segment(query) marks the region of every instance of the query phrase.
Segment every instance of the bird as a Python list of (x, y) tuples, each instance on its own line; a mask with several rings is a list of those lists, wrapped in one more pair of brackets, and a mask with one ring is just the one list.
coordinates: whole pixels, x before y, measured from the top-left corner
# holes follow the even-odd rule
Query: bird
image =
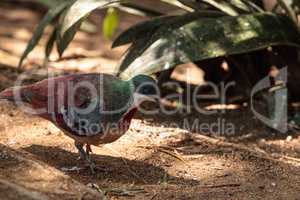
[(132, 119), (134, 115), (138, 110), (140, 104), (145, 101), (157, 101), (159, 95), (155, 79), (149, 76), (140, 74), (129, 80), (123, 80), (112, 75), (100, 73), (88, 73), (86, 74), (75, 74), (52, 77), (43, 80), (30, 85), (21, 86), (17, 86), (6, 89), (0, 93), (0, 99), (10, 101), (23, 108), (27, 108), (26, 111), (31, 114), (41, 117), (51, 122), (57, 127), (66, 135), (73, 139), (80, 156), (88, 165), (93, 173), (95, 173), (95, 165), (91, 159), (91, 145), (97, 146), (103, 144), (111, 143), (117, 140), (126, 133), (129, 128)]

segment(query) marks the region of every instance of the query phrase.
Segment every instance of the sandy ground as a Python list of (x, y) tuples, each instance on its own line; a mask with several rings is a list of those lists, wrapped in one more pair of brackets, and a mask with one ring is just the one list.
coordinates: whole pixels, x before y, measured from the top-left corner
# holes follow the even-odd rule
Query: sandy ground
[[(135, 199), (223, 199), (287, 199), (300, 200), (300, 136), (299, 132), (284, 134), (277, 133), (267, 128), (254, 118), (248, 108), (242, 108), (228, 111), (224, 114), (219, 114), (208, 116), (193, 113), (188, 115), (175, 114), (168, 116), (161, 114), (146, 116), (138, 113), (135, 118), (128, 133), (116, 142), (99, 147), (93, 147), (93, 158), (99, 168), (96, 175), (92, 175), (88, 169), (80, 169), (84, 164), (77, 160), (78, 156), (72, 140), (62, 134), (58, 129), (48, 122), (39, 118), (27, 115), (10, 103), (4, 101), (0, 103), (0, 199)], [(0, 90), (13, 85), (18, 75), (15, 67), (35, 25), (39, 20), (41, 15), (28, 9), (0, 5)], [(100, 38), (101, 29), (95, 34), (79, 33), (66, 54), (67, 59), (56, 61), (57, 55), (52, 55), (49, 69), (59, 73), (63, 67), (70, 72), (84, 71), (89, 72), (112, 72), (125, 47), (110, 51), (110, 42)], [(186, 130), (182, 123), (184, 118), (192, 122), (196, 119), (203, 123), (215, 124), (220, 117), (234, 124), (236, 128), (236, 136), (226, 137), (209, 132), (200, 132), (196, 130)], [(25, 65), (25, 69), (39, 68), (44, 54), (40, 45), (31, 55)], [(139, 20), (135, 17), (122, 14), (122, 22), (119, 32)], [(91, 19), (100, 23), (102, 14), (100, 13)], [(174, 122), (181, 126), (175, 128), (167, 126)], [(76, 166), (80, 167), (74, 171), (65, 170)], [(34, 76), (30, 81), (41, 78)], [(88, 57), (77, 55), (88, 55)]]

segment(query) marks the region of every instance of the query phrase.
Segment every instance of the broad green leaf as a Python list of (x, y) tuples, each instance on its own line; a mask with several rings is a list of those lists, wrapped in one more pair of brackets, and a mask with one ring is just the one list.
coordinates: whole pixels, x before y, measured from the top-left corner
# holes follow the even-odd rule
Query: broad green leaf
[(174, 15), (157, 17), (147, 21), (139, 23), (131, 27), (127, 30), (120, 34), (115, 40), (112, 45), (113, 49), (115, 47), (124, 45), (132, 42), (138, 39), (145, 38), (150, 38), (159, 27), (167, 25), (172, 24), (179, 26), (182, 24), (184, 24), (194, 20), (198, 18), (207, 17), (220, 17), (224, 15), (223, 13), (215, 11), (200, 11), (202, 12), (197, 12), (189, 13), (182, 15)]
[(49, 38), (46, 45), (45, 51), (45, 55), (43, 65), (43, 67), (47, 67), (46, 66), (49, 60), (50, 55), (53, 49), (56, 39), (56, 35), (57, 29), (55, 28)]
[(112, 4), (120, 2), (117, 0), (77, 0), (67, 11), (62, 23), (60, 34), (61, 34), (62, 38), (66, 32), (79, 21), (88, 15), (94, 10), (98, 8), (104, 8)]
[(172, 19), (174, 19), (175, 16), (161, 16), (163, 17), (158, 17), (151, 20), (150, 20), (136, 24), (137, 25), (134, 25), (127, 30), (120, 34), (115, 40), (112, 45), (113, 48), (116, 47), (124, 45), (130, 43), (135, 40), (146, 37), (151, 37), (151, 36), (158, 28), (169, 20)]
[(34, 0), (37, 1), (39, 3), (44, 5), (49, 8), (53, 8), (58, 6), (60, 4), (67, 1), (71, 1), (69, 0)]
[(48, 59), (53, 49), (56, 38), (56, 33), (57, 33), (56, 29), (54, 29), (47, 42), (46, 48), (45, 51), (45, 60), (49, 60)]
[(71, 1), (67, 1), (60, 4), (57, 7), (50, 9), (41, 21), (35, 31), (33, 36), (29, 42), (24, 52), (21, 57), (20, 61), (19, 62), (19, 67), (21, 67), (23, 63), (24, 60), (28, 55), (34, 48), (38, 43), (42, 36), (46, 27), (47, 26), (52, 22), (53, 22), (56, 17), (66, 8), (71, 5)]
[[(298, 29), (293, 22), (288, 17), (284, 16), (269, 14), (261, 14), (243, 15), (236, 17), (229, 16), (215, 19), (211, 19), (205, 18), (200, 20), (196, 20), (179, 27), (172, 29), (161, 27), (153, 36), (151, 43), (148, 48), (144, 49), (142, 43), (136, 46), (132, 46), (130, 50), (123, 60), (120, 67), (121, 74), (120, 75), (123, 79), (129, 78), (137, 74), (150, 74), (169, 69), (179, 64), (217, 57), (229, 55), (245, 53), (269, 47), (275, 45), (288, 45), (300, 47), (300, 37)], [(134, 62), (128, 62), (129, 59)]]
[(176, 0), (160, 0), (163, 2), (173, 5), (182, 9), (186, 11), (192, 12), (194, 10), (189, 7)]
[(153, 17), (162, 15), (162, 13), (155, 10), (140, 6), (136, 4), (128, 2), (124, 3), (122, 3), (119, 5), (116, 6), (121, 10), (131, 14), (143, 16), (146, 16)]
[(205, 9), (205, 6), (197, 1), (198, 0), (177, 0), (184, 5), (189, 7), (195, 10), (195, 11), (197, 10), (201, 10)]
[(244, 11), (246, 12), (250, 12), (251, 9), (247, 6), (249, 5), (247, 5), (241, 0), (231, 0), (228, 2), (234, 6), (234, 7), (239, 8), (239, 9)]
[(75, 36), (82, 23), (82, 19), (75, 24), (65, 33), (63, 37), (62, 38), (58, 31), (57, 34), (57, 49), (60, 57), (62, 57), (63, 54), (65, 50), (69, 45)]
[[(69, 45), (75, 36), (78, 30), (81, 26), (81, 25), (85, 18), (82, 18), (82, 19), (78, 21), (71, 27), (67, 30), (63, 36), (63, 38), (60, 34), (61, 27), (62, 26), (58, 25), (56, 37), (57, 46), (57, 50), (59, 54), (59, 55), (61, 58), (65, 50)], [(60, 18), (63, 19), (63, 16)]]
[(145, 34), (137, 34), (135, 33), (131, 35), (130, 36), (133, 42), (132, 46), (133, 47), (129, 49), (127, 56), (123, 59), (121, 67), (120, 68), (122, 72), (123, 66), (127, 66), (134, 61), (137, 57), (142, 55), (144, 51), (154, 43), (160, 35), (173, 35), (172, 31), (182, 26), (183, 25), (195, 20), (196, 20), (201, 16), (203, 16), (203, 13), (198, 12), (194, 12), (192, 13), (188, 13), (184, 15), (176, 16), (172, 18), (166, 18), (166, 19), (163, 24), (162, 23), (158, 32), (157, 30), (159, 27), (150, 31), (150, 29), (149, 28)]
[(109, 8), (103, 22), (103, 34), (106, 39), (111, 39), (117, 28), (119, 23), (119, 18), (118, 11), (114, 8)]
[[(123, 72), (126, 67), (124, 66), (130, 66), (130, 64), (134, 62), (134, 61), (137, 57), (142, 56), (143, 52), (148, 48), (150, 43), (148, 38), (140, 38), (133, 42), (132, 46), (129, 48), (127, 52), (125, 57), (122, 58), (122, 63), (119, 68), (118, 76)], [(147, 46), (144, 44), (148, 44)]]
[(248, 13), (251, 11), (250, 7), (241, 0), (231, 0), (227, 1), (227, 2), (223, 0), (219, 1), (210, 1), (212, 0), (205, 1), (205, 0), (201, 2), (202, 1), (192, 0), (178, 0), (178, 1), (187, 6), (192, 8), (197, 11), (198, 10), (202, 10), (206, 8), (207, 9), (203, 4), (203, 2), (204, 2), (230, 15), (237, 15), (237, 13), (235, 10), (235, 8), (237, 8), (242, 11)]
[(59, 3), (55, 0), (50, 1), (52, 0), (34, 0), (37, 2), (44, 5), (45, 6), (51, 8), (57, 6), (57, 3)]
[(254, 11), (259, 12), (263, 12), (261, 13), (265, 12), (264, 9), (254, 2), (246, 0), (245, 1), (244, 0), (245, 4), (249, 5), (249, 8), (250, 6), (253, 10)]
[(215, 0), (201, 0), (201, 1), (206, 3), (214, 7), (231, 16), (237, 16), (239, 13), (227, 2), (223, 0), (219, 1)]

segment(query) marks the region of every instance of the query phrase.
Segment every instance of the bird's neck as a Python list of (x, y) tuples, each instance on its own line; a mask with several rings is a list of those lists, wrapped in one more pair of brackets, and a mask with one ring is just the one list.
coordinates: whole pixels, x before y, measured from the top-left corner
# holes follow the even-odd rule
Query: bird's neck
[(133, 107), (139, 107), (141, 103), (148, 99), (150, 99), (145, 95), (143, 95), (138, 93), (134, 93), (133, 96)]
[(138, 109), (136, 107), (131, 109), (124, 115), (124, 117), (123, 118), (118, 125), (119, 129), (123, 130), (120, 132), (124, 133), (129, 129), (130, 125), (135, 113), (136, 113)]
[(134, 107), (128, 111), (125, 115), (123, 119), (125, 121), (130, 123), (135, 113), (137, 112), (138, 108), (136, 107)]

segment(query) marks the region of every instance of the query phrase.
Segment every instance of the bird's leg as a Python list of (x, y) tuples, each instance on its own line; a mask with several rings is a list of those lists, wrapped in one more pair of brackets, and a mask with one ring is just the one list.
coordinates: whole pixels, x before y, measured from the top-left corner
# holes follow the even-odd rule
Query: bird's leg
[(78, 151), (80, 155), (80, 159), (85, 160), (87, 159), (87, 157), (86, 153), (83, 148), (83, 144), (76, 142), (75, 141), (75, 145), (78, 150)]
[(89, 157), (91, 157), (90, 153), (93, 153), (90, 145), (88, 144), (86, 144), (86, 152)]
[(87, 160), (92, 171), (94, 171), (96, 168), (95, 164), (92, 160), (90, 152), (91, 153), (93, 153), (90, 145), (88, 144), (86, 144), (86, 150)]
[(75, 145), (79, 152), (80, 156), (80, 158), (86, 161), (89, 166), (91, 170), (92, 174), (95, 174), (95, 165), (92, 161), (90, 157), (89, 152), (91, 152), (90, 145), (87, 145), (86, 148), (86, 152), (83, 147), (84, 145), (80, 143), (76, 142), (75, 141)]

